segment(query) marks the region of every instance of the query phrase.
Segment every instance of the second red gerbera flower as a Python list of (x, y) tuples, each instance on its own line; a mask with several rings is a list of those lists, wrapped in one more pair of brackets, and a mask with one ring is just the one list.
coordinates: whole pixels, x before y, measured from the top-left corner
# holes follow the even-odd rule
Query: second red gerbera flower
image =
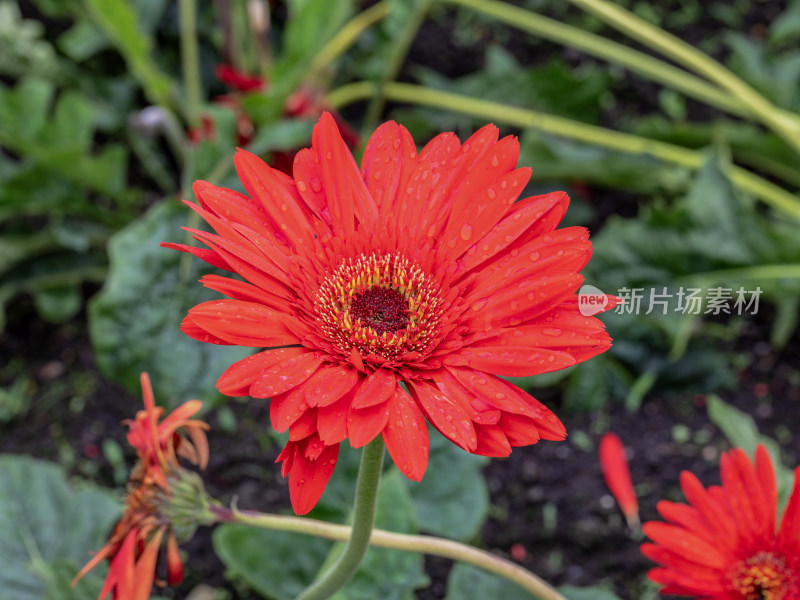
[(247, 281), (206, 275), (201, 282), (231, 299), (207, 302), (190, 309), (181, 330), (202, 342), (268, 348), (231, 366), (217, 381), (222, 394), (271, 398), (271, 422), (278, 431), (289, 430), (290, 439), (279, 458), (290, 485), (293, 508), (302, 515), (316, 504), (335, 466), (339, 443), (346, 439), (357, 448), (381, 434), (395, 463), (407, 477), (420, 481), (428, 460), (427, 421), (465, 451), (490, 456), (508, 456), (512, 447), (565, 438), (565, 427), (544, 405), (500, 376), (528, 376), (568, 367), (606, 350), (611, 344), (600, 320), (579, 314), (576, 293), (583, 279), (579, 274), (592, 252), (585, 228), (556, 229), (567, 208), (568, 198), (561, 192), (517, 200), (530, 176), (530, 168), (516, 169), (519, 147), (515, 137), (498, 140), (498, 130), (489, 124), (462, 145), (453, 133), (437, 136), (418, 153), (409, 132), (393, 122), (385, 123), (369, 139), (360, 171), (329, 113), (315, 126), (311, 148), (297, 154), (291, 179), (241, 149), (233, 158), (248, 196), (200, 181), (193, 186), (200, 205), (191, 205), (217, 232), (191, 231), (208, 249), (175, 244), (163, 244), (193, 254)]

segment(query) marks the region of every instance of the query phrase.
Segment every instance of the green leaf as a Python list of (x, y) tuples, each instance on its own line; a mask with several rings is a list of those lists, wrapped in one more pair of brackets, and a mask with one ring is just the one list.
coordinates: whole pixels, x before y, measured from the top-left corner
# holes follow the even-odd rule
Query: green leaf
[(558, 591), (569, 600), (619, 600), (619, 598), (608, 586), (602, 585), (596, 585), (587, 587), (565, 586), (558, 587)]
[(53, 287), (47, 287), (34, 291), (34, 299), (37, 310), (42, 317), (49, 321), (56, 323), (61, 323), (65, 322), (76, 315), (80, 310), (83, 304), (83, 298), (79, 286), (76, 284)]
[(42, 165), (74, 183), (117, 199), (130, 196), (125, 189), (125, 175), (127, 168), (127, 154), (121, 145), (107, 145), (94, 156), (89, 154), (97, 111), (91, 101), (78, 92), (69, 91), (60, 96), (55, 105), (52, 118), (48, 115), (55, 89), (51, 83), (34, 77), (23, 78), (12, 90), (0, 85), (0, 142), (23, 158)]
[(292, 600), (313, 580), (334, 543), (323, 539), (286, 532), (265, 530), (238, 524), (225, 524), (216, 528), (213, 535), (214, 550), (226, 566), (229, 577), (241, 578), (253, 589), (266, 598), (274, 600)]
[(165, 107), (170, 105), (169, 93), (172, 80), (158, 68), (151, 58), (152, 39), (139, 29), (139, 19), (131, 5), (123, 0), (86, 0), (85, 4), (96, 22), (117, 47), (125, 59), (131, 71), (141, 84), (149, 100), (154, 103)]
[(188, 216), (186, 208), (174, 201), (164, 201), (154, 206), (143, 216), (113, 236), (109, 244), (110, 272), (103, 289), (91, 302), (89, 308), (89, 329), (98, 365), (105, 375), (138, 394), (140, 372), (147, 370), (153, 380), (157, 396), (168, 399), (170, 406), (194, 397), (207, 400), (219, 399), (214, 383), (226, 368), (249, 353), (250, 349), (220, 346), (198, 342), (180, 332), (179, 326), (189, 308), (203, 301), (220, 297), (195, 281), (204, 274), (210, 272), (210, 268), (201, 267), (201, 262), (177, 251), (159, 247), (159, 242), (175, 239)]
[(89, 597), (88, 593), (97, 593), (97, 575), (90, 574), (80, 587), (70, 592), (69, 584), (65, 585), (90, 558), (90, 552), (100, 548), (119, 512), (119, 504), (109, 493), (85, 484), (77, 489), (69, 485), (61, 468), (55, 465), (20, 456), (0, 455), (0, 557), (0, 586), (4, 597), (16, 600), (77, 600)]
[(0, 47), (4, 48), (0, 56), (0, 73), (11, 76), (17, 76), (33, 73), (47, 77), (56, 78), (60, 75), (58, 59), (51, 44), (44, 38), (44, 27), (42, 23), (33, 19), (23, 19), (16, 2), (0, 2)]
[(426, 473), (421, 482), (417, 483), (403, 479), (411, 494), (418, 518), (420, 529), (432, 534), (465, 541), (477, 535), (487, 516), (489, 504), (488, 490), (481, 470), (489, 460), (464, 451), (435, 431), (430, 430), (430, 455)]

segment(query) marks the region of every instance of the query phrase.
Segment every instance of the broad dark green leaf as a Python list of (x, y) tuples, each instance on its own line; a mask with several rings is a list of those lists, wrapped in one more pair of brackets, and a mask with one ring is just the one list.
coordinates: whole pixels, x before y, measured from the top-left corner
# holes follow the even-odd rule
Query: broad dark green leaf
[(485, 521), (489, 507), (488, 490), (481, 470), (489, 460), (484, 457), (470, 454), (464, 451), (435, 431), (430, 429), (430, 455), (427, 470), (421, 482), (415, 483), (403, 478), (410, 492), (417, 514), (420, 529), (429, 533), (463, 541), (469, 540), (477, 534)]
[(179, 331), (180, 324), (189, 308), (203, 301), (220, 297), (196, 282), (198, 278), (209, 271), (202, 262), (182, 253), (158, 246), (161, 241), (181, 240), (181, 226), (185, 225), (189, 210), (175, 201), (164, 201), (154, 206), (142, 217), (113, 236), (109, 244), (110, 272), (103, 289), (92, 301), (89, 308), (89, 329), (98, 365), (105, 375), (139, 394), (139, 372), (148, 371), (153, 381), (157, 397), (167, 399), (171, 405), (193, 398), (212, 400), (220, 397), (215, 388), (215, 381), (229, 365), (248, 354), (250, 349), (212, 345), (195, 341)]
[(213, 535), (214, 549), (227, 568), (228, 576), (244, 580), (253, 589), (266, 598), (273, 600), (292, 600), (313, 580), (334, 543), (319, 538), (284, 532), (260, 529), (238, 524), (226, 524), (216, 528)]
[(100, 548), (119, 513), (119, 503), (109, 493), (87, 485), (74, 488), (67, 481), (61, 468), (56, 465), (18, 456), (2, 455), (0, 459), (0, 570), (0, 586), (4, 598), (16, 600), (83, 600), (98, 592), (97, 574), (90, 574), (80, 587), (70, 591), (68, 583), (90, 557), (90, 552)]

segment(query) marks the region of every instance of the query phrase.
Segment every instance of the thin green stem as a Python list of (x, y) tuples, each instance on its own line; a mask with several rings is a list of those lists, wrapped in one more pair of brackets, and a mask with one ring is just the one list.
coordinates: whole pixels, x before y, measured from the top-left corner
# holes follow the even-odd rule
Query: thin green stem
[(388, 15), (390, 11), (390, 5), (388, 0), (381, 1), (356, 15), (337, 32), (323, 47), (312, 60), (310, 64), (308, 77), (312, 79), (327, 68), (332, 62), (342, 54), (370, 27)]
[[(372, 546), (433, 555), (473, 565), (511, 581), (541, 600), (566, 600), (557, 590), (531, 572), (512, 562), (483, 550), (457, 542), (431, 536), (404, 534), (395, 533), (379, 529), (372, 529), (369, 542)], [(299, 533), (339, 541), (347, 540), (350, 536), (350, 527), (312, 519), (245, 511), (231, 510), (223, 507), (211, 506), (212, 515), (206, 519), (209, 523), (215, 522), (234, 522), (267, 529)]]
[(404, 62), (410, 48), (429, 10), (433, 0), (416, 0), (413, 10), (393, 46), (391, 54), (385, 64), (381, 79), (376, 94), (372, 96), (368, 105), (363, 123), (363, 132), (371, 133), (375, 128), (385, 105), (385, 86), (396, 79)]
[(712, 58), (683, 41), (660, 28), (652, 25), (623, 8), (606, 0), (570, 0), (571, 2), (592, 13), (608, 24), (642, 43), (714, 82), (729, 92), (753, 113), (761, 122), (787, 141), (796, 151), (800, 152), (800, 123), (783, 113), (741, 79)]
[[(384, 90), (386, 98), (396, 101), (445, 109), (522, 128), (530, 128), (629, 154), (648, 155), (692, 169), (699, 169), (707, 159), (704, 153), (674, 145), (579, 122), (549, 114), (410, 84), (396, 82), (385, 85)], [(754, 195), (775, 208), (800, 219), (800, 198), (738, 166), (727, 169), (727, 174), (736, 186)], [(374, 92), (374, 85), (362, 81), (333, 90), (328, 96), (328, 103), (336, 108), (353, 101), (368, 97)]]
[(353, 523), (347, 543), (342, 553), (334, 564), (300, 595), (296, 600), (325, 600), (331, 597), (351, 579), (358, 569), (369, 546), (370, 537), (373, 530), (377, 503), (378, 489), (383, 465), (384, 449), (383, 439), (379, 435), (365, 447), (362, 455), (356, 487)]
[(195, 127), (199, 124), (202, 98), (198, 44), (197, 39), (196, 13), (197, 9), (195, 0), (179, 0), (181, 59), (186, 101), (185, 106), (186, 119), (190, 126)]

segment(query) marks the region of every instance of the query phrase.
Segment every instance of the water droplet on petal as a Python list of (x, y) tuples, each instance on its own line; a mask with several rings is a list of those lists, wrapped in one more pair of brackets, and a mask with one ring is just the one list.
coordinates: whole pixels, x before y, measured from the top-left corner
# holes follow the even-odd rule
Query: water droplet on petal
[(463, 240), (467, 241), (471, 239), (473, 231), (473, 227), (468, 224), (464, 224), (461, 229), (460, 235)]
[(297, 181), (296, 185), (297, 185), (298, 190), (301, 192), (305, 192), (307, 189), (306, 183), (303, 181)]
[(492, 157), (491, 161), (491, 165), (494, 167), (498, 167), (499, 165), (499, 161), (497, 156), (496, 155)]

